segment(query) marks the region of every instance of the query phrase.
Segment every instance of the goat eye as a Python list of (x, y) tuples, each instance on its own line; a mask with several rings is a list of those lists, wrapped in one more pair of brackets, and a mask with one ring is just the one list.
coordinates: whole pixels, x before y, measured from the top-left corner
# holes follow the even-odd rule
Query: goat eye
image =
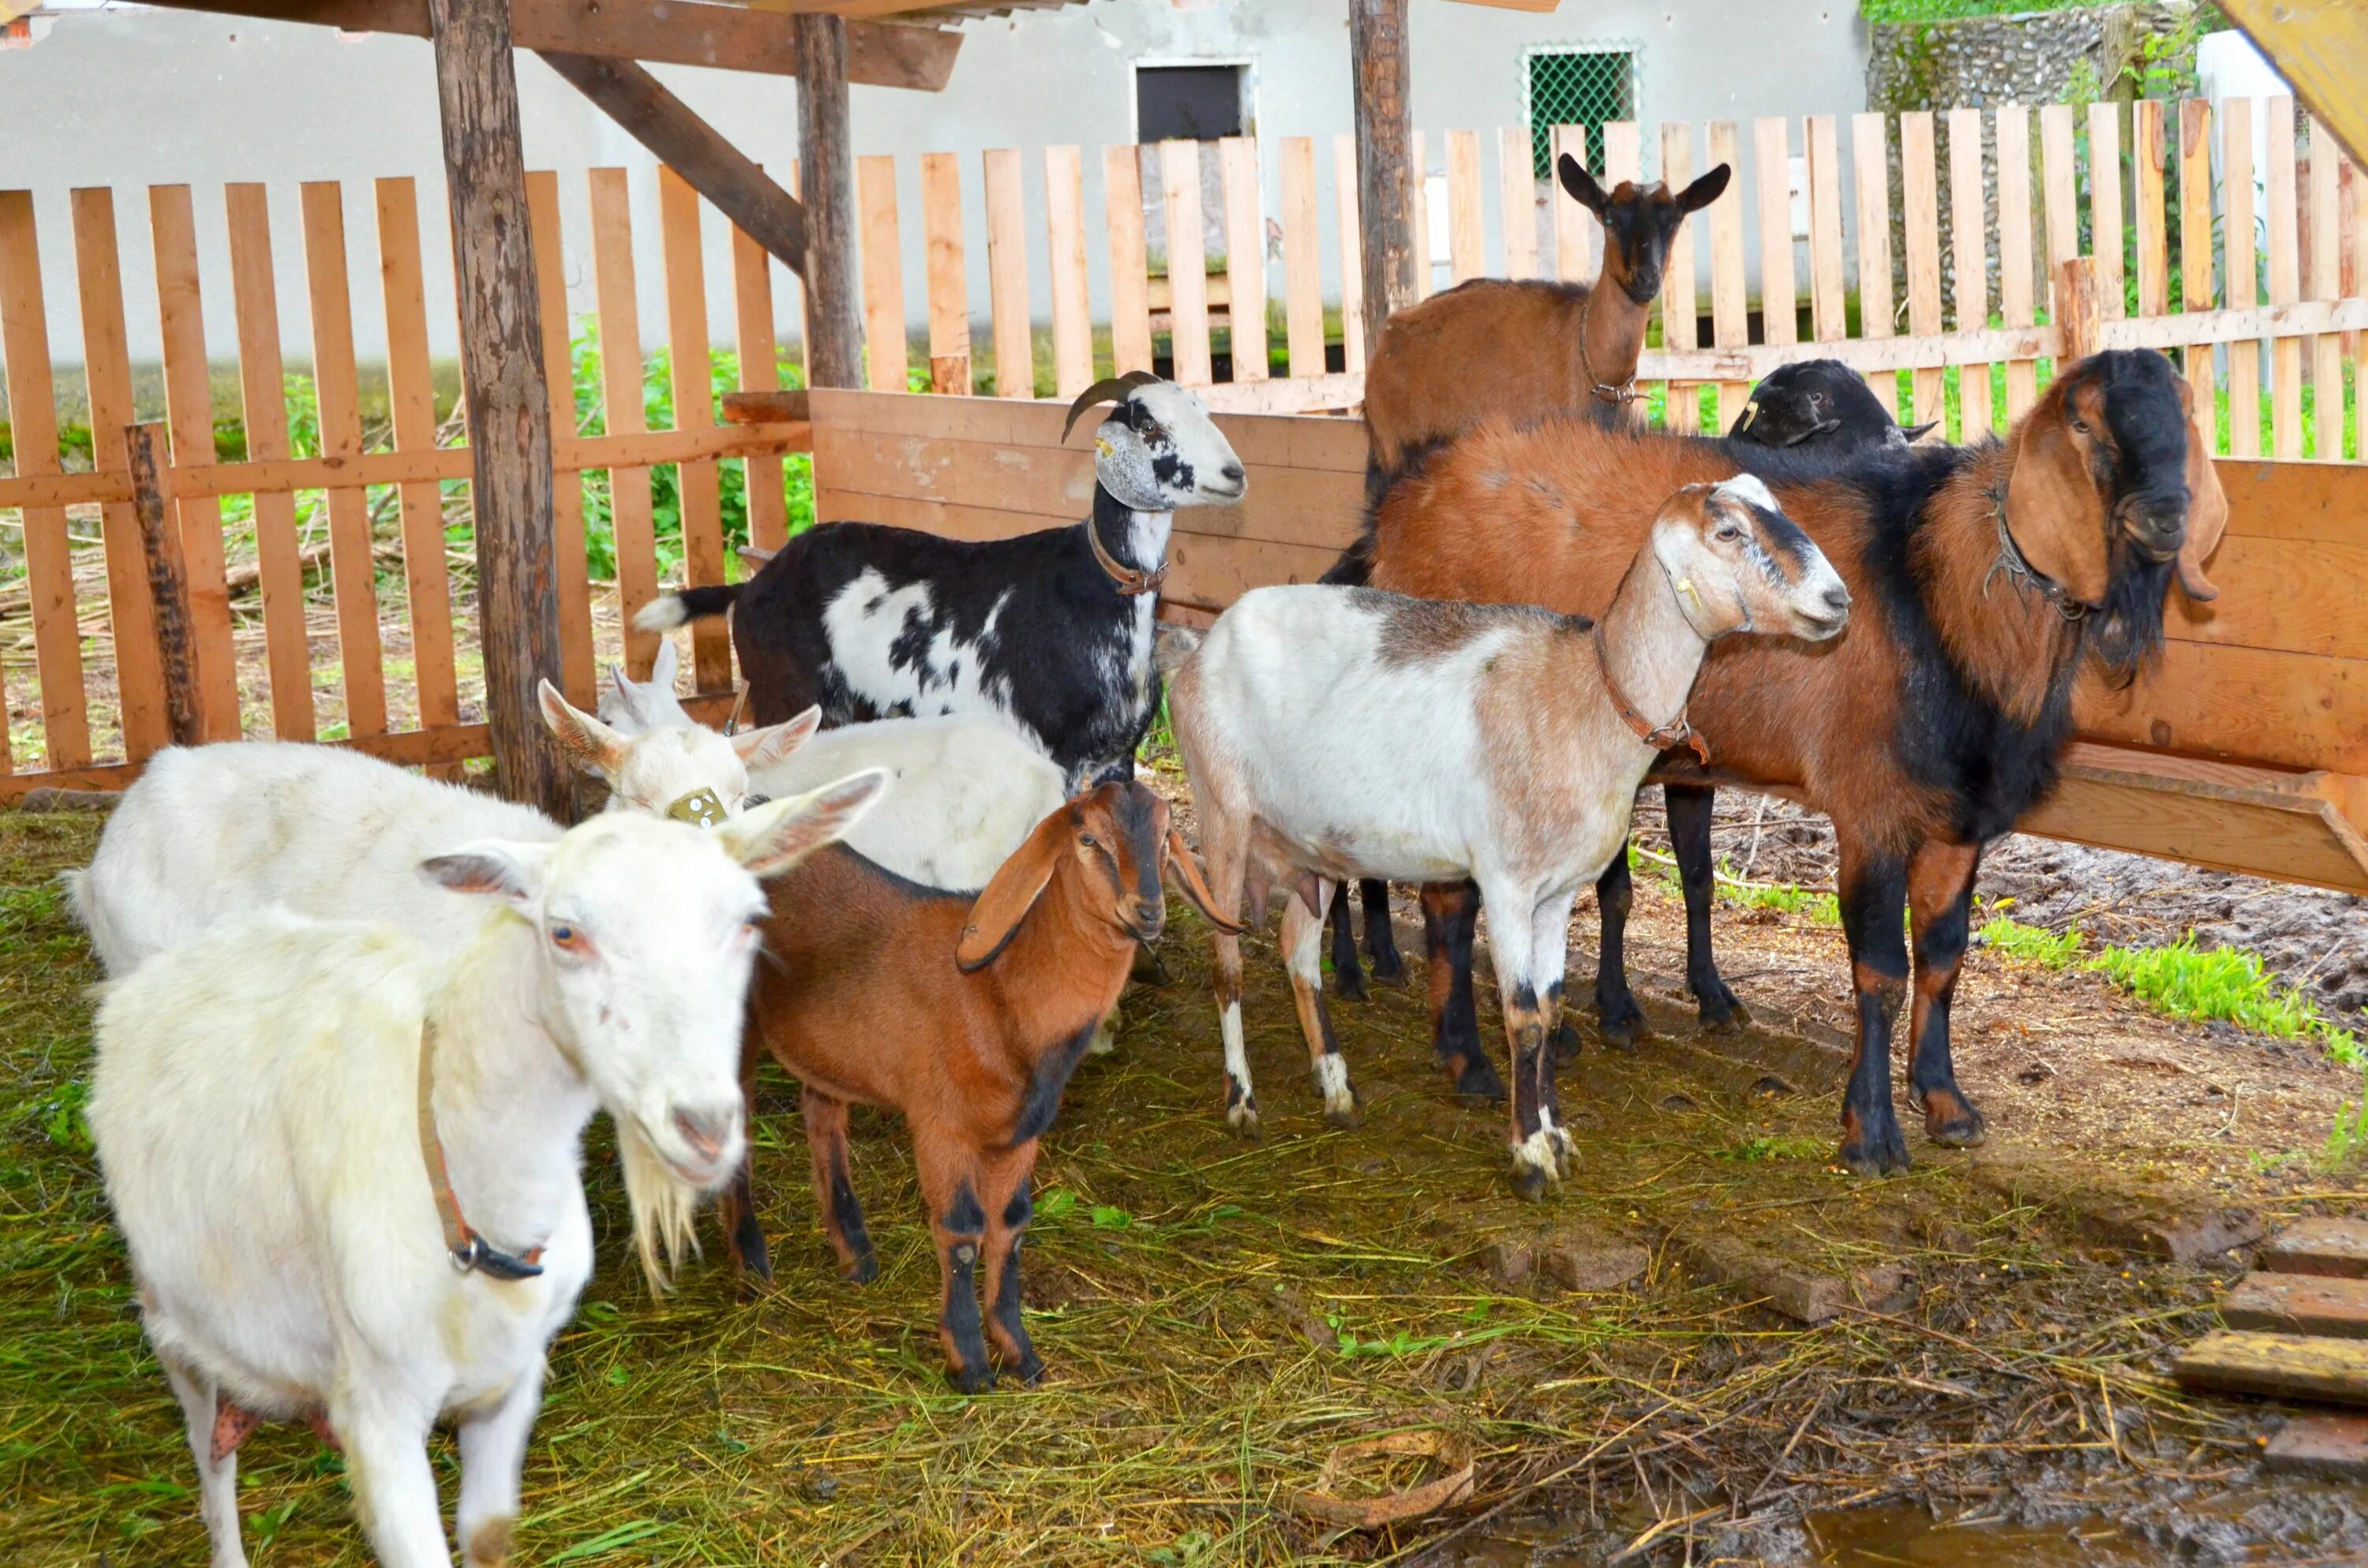
[(558, 923), (550, 926), (549, 935), (553, 945), (562, 950), (574, 954), (581, 954), (588, 950), (588, 941), (577, 927), (566, 923)]
[(1092, 835), (1088, 834), (1080, 835), (1080, 846), (1090, 847), (1096, 847), (1099, 841)]
[(1719, 540), (1731, 541), (1741, 539), (1741, 529), (1730, 525), (1720, 528), (1714, 536)]
[(2090, 434), (2090, 426), (2086, 420), (2075, 417), (2070, 423), (2071, 427), (2075, 432), (2085, 436)]

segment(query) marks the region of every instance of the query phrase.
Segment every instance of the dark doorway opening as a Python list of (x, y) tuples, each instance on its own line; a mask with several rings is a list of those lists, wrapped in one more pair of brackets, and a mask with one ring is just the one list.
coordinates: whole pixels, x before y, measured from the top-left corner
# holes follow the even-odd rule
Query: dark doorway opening
[(1167, 140), (1209, 141), (1245, 133), (1241, 67), (1236, 65), (1189, 65), (1185, 66), (1137, 66), (1138, 141), (1146, 144)]

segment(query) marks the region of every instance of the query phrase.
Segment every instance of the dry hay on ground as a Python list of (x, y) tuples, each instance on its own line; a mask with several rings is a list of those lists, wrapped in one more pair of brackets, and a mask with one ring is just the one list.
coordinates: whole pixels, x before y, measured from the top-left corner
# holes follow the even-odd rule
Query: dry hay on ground
[[(1964, 1178), (1964, 1160), (1912, 1141), (1915, 1173), (1873, 1185), (1831, 1171), (1833, 1057), (1771, 1034), (1705, 1042), (1676, 1029), (1631, 1057), (1588, 1049), (1564, 1078), (1580, 1147), (1575, 1179), (1543, 1209), (1512, 1200), (1502, 1179), (1499, 1113), (1450, 1105), (1429, 1062), (1416, 990), (1336, 1011), (1367, 1114), (1359, 1131), (1323, 1126), (1269, 937), (1252, 942), (1247, 1009), (1269, 1133), (1249, 1145), (1222, 1129), (1214, 1025), (1199, 926), (1184, 914), (1164, 952), (1171, 983), (1131, 993), (1118, 1054), (1085, 1063), (1046, 1149), (1028, 1262), (1030, 1326), (1051, 1369), (1042, 1388), (959, 1397), (943, 1382), (932, 1325), (937, 1276), (900, 1127), (859, 1116), (855, 1168), (884, 1267), (865, 1290), (838, 1282), (815, 1229), (791, 1092), (771, 1078), (761, 1096), (758, 1181), (776, 1243), (777, 1290), (742, 1306), (717, 1262), (690, 1268), (679, 1297), (653, 1304), (638, 1284), (603, 1136), (591, 1172), (601, 1270), (563, 1338), (526, 1475), (525, 1560), (585, 1563), (1520, 1562), (1541, 1529), (1573, 1561), (1601, 1561), (1655, 1531), (1630, 1563), (1800, 1559), (1835, 1528), (1832, 1509), (1887, 1503), (1971, 1519), (1966, 1542), (2004, 1520), (2056, 1540), (2069, 1524), (2126, 1544), (2130, 1562), (2355, 1560), (2368, 1541), (2359, 1494), (2336, 1485), (2265, 1481), (2251, 1461), (2261, 1410), (2190, 1401), (2164, 1375), (2166, 1349), (2203, 1328), (2232, 1262), (2199, 1269), (2090, 1252)], [(177, 1412), (142, 1346), (122, 1256), (72, 1112), (88, 1053), (88, 958), (49, 878), (88, 856), (96, 826), (87, 817), (0, 815), (0, 1562), (193, 1562), (203, 1555)], [(1332, 1537), (1279, 1506), (1339, 1442), (1403, 1427), (1441, 1427), (1474, 1445), (1479, 1486), (1469, 1505), (1384, 1533)], [(259, 1564), (363, 1562), (335, 1460), (300, 1428), (267, 1428), (242, 1450), (248, 1541)], [(1908, 1277), (1880, 1314), (1855, 1309), (1813, 1330), (1683, 1271), (1671, 1236), (1735, 1235), (1814, 1271), (1903, 1263)], [(1489, 1244), (1544, 1226), (1643, 1241), (1654, 1261), (1637, 1289), (1594, 1292), (1496, 1281), (1482, 1266)], [(1722, 926), (1735, 970), (1797, 959), (1839, 988), (1831, 934), (1786, 922)], [(2350, 1202), (2351, 1184), (2238, 1168), (2227, 1179), (2281, 1213)], [(1960, 1007), (1972, 1037), (1995, 1019), (1997, 994), (1976, 988)], [(1647, 886), (1644, 924), (1666, 934), (1674, 901)], [(1988, 1104), (2008, 1137), (2027, 1132), (1995, 1092)], [(2141, 1149), (2144, 1118), (2114, 1131)], [(1682, 1015), (1648, 993), (1665, 1028)], [(1840, 1516), (1871, 1531), (1889, 1515)]]

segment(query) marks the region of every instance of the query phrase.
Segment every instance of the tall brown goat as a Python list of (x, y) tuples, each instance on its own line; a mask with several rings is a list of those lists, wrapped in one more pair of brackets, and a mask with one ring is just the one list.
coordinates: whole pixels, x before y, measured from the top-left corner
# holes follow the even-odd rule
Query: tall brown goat
[[(2157, 352), (2116, 350), (2070, 364), (2002, 442), (1873, 450), (1842, 466), (1729, 440), (1606, 432), (1582, 421), (1483, 428), (1395, 483), (1380, 506), (1372, 547), (1373, 585), (1429, 597), (1538, 603), (1565, 613), (1602, 610), (1663, 496), (1685, 484), (1757, 472), (1839, 571), (1858, 608), (1847, 635), (1823, 645), (1753, 637), (1721, 642), (1705, 662), (1689, 712), (1710, 751), (1707, 769), (1685, 750), (1667, 752), (1651, 777), (1668, 781), (1670, 832), (1687, 875), (1690, 980), (1707, 1022), (1738, 1012), (1709, 953), (1711, 786), (1727, 782), (1776, 790), (1828, 812), (1838, 835), (1841, 910), (1857, 1000), (1857, 1049), (1842, 1112), (1842, 1160), (1862, 1175), (1908, 1165), (1891, 1096), (1891, 1028), (1909, 979), (1901, 906), (1912, 923), (1915, 959), (1909, 1092), (1934, 1142), (1959, 1147), (1983, 1140), (1983, 1117), (1955, 1084), (1947, 1026), (1981, 849), (2051, 791), (2071, 725), (2071, 684), (2089, 657), (2126, 680), (2159, 648), (2165, 597), (2174, 573), (2194, 597), (2214, 596), (2202, 572), (2226, 522), (2226, 502), (2192, 419), (2190, 389)], [(1442, 1058), (1468, 1056), (1477, 1034), (1469, 1002), (1469, 939), (1475, 901), (1461, 888), (1431, 886), (1423, 896), (1433, 939), (1433, 999)], [(1631, 887), (1623, 853), (1598, 884), (1604, 941), (1596, 994), (1608, 1039), (1634, 1034), (1638, 1017), (1621, 956)]]
[[(847, 1131), (851, 1103), (895, 1109), (906, 1118), (942, 1274), (940, 1336), (955, 1382), (967, 1392), (993, 1385), (995, 1363), (1033, 1384), (1042, 1369), (1021, 1322), (1018, 1247), (1032, 1211), (1030, 1186), (1040, 1138), (1053, 1121), (1068, 1078), (1127, 980), (1137, 944), (1155, 941), (1165, 928), (1164, 873), (1213, 922), (1213, 900), (1171, 822), (1168, 805), (1141, 784), (1105, 783), (1046, 817), (979, 894), (948, 893), (907, 881), (839, 845), (817, 853), (767, 887), (773, 912), (751, 997), (743, 1062), (744, 1090), (751, 1090), (761, 1050), (800, 1079), (816, 1199), (826, 1234), (848, 1278), (867, 1282), (877, 1267), (849, 1173)], [(734, 1263), (744, 1273), (770, 1278), (746, 1167), (722, 1206)], [(988, 1312), (984, 1342), (975, 1273), (983, 1249)]]

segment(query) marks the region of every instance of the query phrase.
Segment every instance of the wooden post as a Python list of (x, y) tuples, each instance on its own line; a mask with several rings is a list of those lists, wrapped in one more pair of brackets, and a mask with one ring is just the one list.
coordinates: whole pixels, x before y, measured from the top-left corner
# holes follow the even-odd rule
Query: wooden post
[(1380, 330), (1391, 312), (1417, 301), (1415, 242), (1409, 224), (1414, 174), (1408, 165), (1412, 133), (1407, 50), (1407, 0), (1349, 0), (1361, 243), (1364, 341), (1369, 352), (1379, 341)]
[(538, 681), (564, 678), (553, 561), (553, 462), (537, 271), (530, 239), (507, 0), (428, 0), (455, 251), (461, 357), (472, 466), (472, 493), (477, 546), (480, 631), (486, 679), (486, 707), (499, 789), (506, 798), (536, 806), (564, 823), (576, 814), (573, 777), (539, 715)]
[(829, 15), (800, 14), (795, 18), (802, 71), (798, 90), (802, 194), (805, 209), (806, 263), (801, 273), (805, 285), (808, 376), (814, 386), (851, 388), (861, 385), (863, 347), (857, 287), (853, 165), (848, 120), (846, 22)]
[(2059, 375), (2073, 361), (2098, 352), (2101, 346), (2100, 334), (2102, 309), (2094, 257), (2078, 256), (2061, 261), (2056, 271), (2058, 324), (2062, 335), (2062, 351), (2057, 362)]
[(187, 573), (179, 530), (174, 522), (169, 494), (170, 469), (159, 455), (165, 441), (164, 426), (157, 423), (132, 423), (124, 427), (127, 461), (133, 494), (132, 508), (145, 564), (154, 631), (161, 668), (169, 740), (174, 745), (196, 745), (205, 740)]

